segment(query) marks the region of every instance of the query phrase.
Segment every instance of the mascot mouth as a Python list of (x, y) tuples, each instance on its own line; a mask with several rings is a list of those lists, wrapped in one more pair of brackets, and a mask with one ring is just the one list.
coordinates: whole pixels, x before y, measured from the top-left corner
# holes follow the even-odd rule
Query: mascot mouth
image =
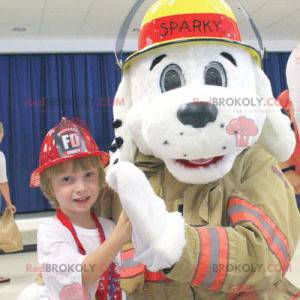
[(181, 159), (175, 161), (186, 168), (194, 169), (199, 168), (206, 168), (214, 164), (215, 164), (224, 158), (224, 156), (216, 156), (218, 157), (214, 157), (207, 159), (188, 160), (185, 160)]

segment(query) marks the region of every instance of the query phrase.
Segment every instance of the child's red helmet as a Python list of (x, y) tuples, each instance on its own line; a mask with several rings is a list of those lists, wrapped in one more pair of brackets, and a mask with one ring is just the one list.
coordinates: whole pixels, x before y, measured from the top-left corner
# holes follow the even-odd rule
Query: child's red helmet
[(90, 133), (84, 128), (76, 124), (70, 120), (64, 117), (57, 126), (51, 129), (46, 135), (43, 141), (40, 153), (39, 166), (36, 170), (34, 170), (31, 176), (30, 187), (38, 187), (40, 184), (40, 174), (48, 168), (60, 163), (73, 159), (91, 156), (98, 156), (104, 166), (107, 166), (109, 161), (109, 154), (100, 150)]

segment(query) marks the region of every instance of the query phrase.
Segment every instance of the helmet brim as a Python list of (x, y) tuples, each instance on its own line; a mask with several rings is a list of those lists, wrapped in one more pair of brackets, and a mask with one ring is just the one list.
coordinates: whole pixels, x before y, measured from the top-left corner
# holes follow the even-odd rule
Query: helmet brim
[(64, 162), (84, 157), (99, 157), (101, 162), (105, 168), (109, 163), (109, 155), (107, 152), (99, 151), (94, 151), (96, 152), (83, 153), (73, 154), (68, 157), (68, 156), (58, 158), (47, 163), (41, 166), (34, 170), (31, 176), (30, 183), (30, 187), (32, 188), (39, 187), (40, 185), (40, 174), (49, 168)]
[(127, 58), (122, 66), (122, 71), (124, 72), (135, 62), (139, 59), (145, 54), (160, 48), (165, 47), (176, 44), (195, 43), (193, 44), (200, 43), (215, 43), (228, 44), (232, 46), (241, 48), (247, 51), (258, 65), (261, 67), (262, 65), (262, 59), (261, 55), (258, 50), (251, 46), (237, 41), (221, 38), (212, 38), (195, 37), (191, 38), (177, 39), (170, 41), (168, 41), (150, 45), (142, 49), (135, 52), (129, 56)]

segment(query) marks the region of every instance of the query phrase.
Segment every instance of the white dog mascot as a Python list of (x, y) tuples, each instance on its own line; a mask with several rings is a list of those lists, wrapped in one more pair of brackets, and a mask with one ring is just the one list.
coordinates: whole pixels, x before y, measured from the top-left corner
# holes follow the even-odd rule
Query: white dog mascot
[(124, 266), (121, 271), (122, 285), (127, 291), (129, 300), (147, 300), (266, 299), (270, 300), (297, 299), (299, 290), (284, 278), (298, 241), (300, 230), (300, 219), (292, 188), (282, 174), (276, 160), (283, 161), (290, 157), (295, 145), (293, 129), (285, 112), (273, 99), (270, 83), (261, 68), (261, 57), (255, 49), (242, 43), (237, 22), (230, 7), (222, 0), (157, 0), (146, 14), (139, 35), (139, 50), (131, 55), (123, 64), (123, 77), (116, 96), (114, 111), (116, 139), (112, 147), (114, 154), (107, 176), (108, 183), (118, 194), (122, 205), (133, 224), (132, 248), (127, 247), (122, 254)]

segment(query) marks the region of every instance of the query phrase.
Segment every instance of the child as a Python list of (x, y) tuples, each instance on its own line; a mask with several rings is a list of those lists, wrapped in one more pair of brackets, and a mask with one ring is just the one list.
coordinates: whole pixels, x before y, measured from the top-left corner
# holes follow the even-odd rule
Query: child
[[(93, 210), (93, 206), (101, 196), (100, 190), (104, 187), (104, 168), (108, 163), (108, 154), (100, 151), (90, 134), (84, 129), (64, 117), (58, 126), (49, 131), (44, 140), (40, 156), (40, 166), (32, 173), (31, 186), (39, 186), (44, 194), (56, 209), (56, 216), (40, 226), (38, 233), (38, 257), (39, 263), (42, 267), (42, 275), (49, 299), (53, 300), (94, 299), (122, 299), (122, 293), (120, 289), (118, 271), (114, 263), (114, 259), (122, 248), (123, 244), (129, 240), (131, 235), (131, 225), (125, 214), (121, 215), (115, 228), (112, 221), (102, 218), (98, 219)], [(41, 295), (40, 299), (44, 299)]]

